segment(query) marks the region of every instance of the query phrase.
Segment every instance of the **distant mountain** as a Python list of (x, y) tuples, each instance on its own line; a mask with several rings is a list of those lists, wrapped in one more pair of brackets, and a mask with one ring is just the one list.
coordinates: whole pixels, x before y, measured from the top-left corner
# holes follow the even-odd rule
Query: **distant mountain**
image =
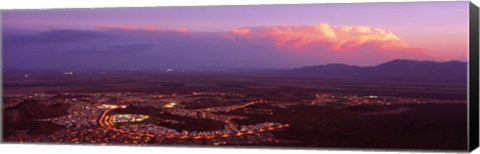
[(12, 73), (25, 72), (26, 70), (25, 69), (17, 68), (5, 67), (7, 68), (4, 68), (2, 69), (4, 73)]
[(467, 63), (458, 61), (439, 62), (429, 61), (403, 60), (394, 60), (379, 65), (364, 67), (341, 64), (330, 64), (314, 66), (308, 66), (296, 69), (290, 70), (289, 73), (299, 75), (303, 75), (325, 77), (359, 78), (377, 78), (400, 79), (433, 79), (446, 80), (467, 81)]

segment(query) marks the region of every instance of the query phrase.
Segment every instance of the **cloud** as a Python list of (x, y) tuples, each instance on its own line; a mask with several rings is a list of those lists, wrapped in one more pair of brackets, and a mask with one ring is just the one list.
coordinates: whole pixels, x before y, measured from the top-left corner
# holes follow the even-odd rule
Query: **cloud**
[(169, 29), (164, 29), (159, 27), (153, 26), (136, 26), (124, 25), (120, 25), (104, 24), (106, 25), (97, 26), (101, 29), (108, 30), (113, 30), (132, 31), (142, 31), (161, 32), (180, 32), (184, 33), (186, 32), (190, 32), (190, 30), (186, 28), (181, 28), (173, 30)]
[(180, 28), (175, 31), (179, 32), (190, 32), (190, 30), (186, 28)]
[(107, 46), (110, 47), (108, 48), (120, 50), (133, 51), (140, 51), (147, 50), (153, 48), (157, 46), (157, 44), (151, 43), (140, 43), (136, 44), (120, 44)]
[(54, 43), (66, 43), (79, 41), (83, 41), (95, 39), (108, 37), (108, 35), (99, 31), (76, 30), (68, 30), (54, 29), (56, 30), (51, 30), (39, 33), (33, 34), (19, 34), (5, 35), (4, 40), (5, 38), (5, 44), (10, 45), (19, 45), (31, 44)]
[(407, 43), (394, 34), (378, 28), (365, 27), (361, 26), (333, 26), (322, 22), (321, 24), (293, 26), (279, 26), (257, 27), (250, 27), (234, 29), (225, 37), (230, 38), (238, 37), (247, 39), (253, 43), (260, 41), (269, 40), (277, 47), (286, 48), (294, 50), (313, 50), (319, 47), (323, 49), (325, 48), (331, 51), (344, 51), (353, 50), (366, 45), (373, 46), (379, 50), (412, 50)]
[(5, 65), (11, 67), (40, 68), (123, 68), (163, 68), (180, 67), (184, 68), (197, 67), (258, 68), (291, 68), (330, 63), (344, 63), (354, 65), (374, 65), (394, 59), (427, 59), (420, 49), (412, 48), (395, 34), (379, 29), (364, 27), (340, 26), (331, 26), (327, 24), (320, 24), (316, 25), (290, 26), (250, 27), (234, 29), (229, 32), (191, 32), (187, 29), (168, 30), (157, 27), (115, 26), (111, 25), (94, 31), (68, 30), (53, 30), (29, 34), (25, 33), (4, 35), (5, 44), (4, 45)]

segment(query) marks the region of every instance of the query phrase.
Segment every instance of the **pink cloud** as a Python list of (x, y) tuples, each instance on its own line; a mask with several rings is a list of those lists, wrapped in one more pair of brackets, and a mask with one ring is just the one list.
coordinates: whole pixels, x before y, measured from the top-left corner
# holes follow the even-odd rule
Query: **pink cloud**
[(233, 29), (232, 32), (233, 34), (242, 35), (247, 35), (251, 34), (251, 28), (236, 28), (238, 29)]
[(246, 40), (250, 43), (259, 45), (270, 44), (277, 48), (289, 51), (299, 52), (304, 54), (322, 59), (328, 59), (336, 61), (350, 62), (356, 64), (372, 64), (385, 61), (391, 59), (422, 59), (429, 58), (424, 49), (412, 47), (409, 44), (393, 33), (381, 29), (362, 26), (334, 26), (324, 23), (312, 25), (284, 26), (247, 27), (234, 29), (224, 37), (233, 41), (242, 40)]
[(103, 25), (99, 26), (99, 28), (109, 30), (115, 30), (132, 31), (144, 31), (161, 32), (166, 32), (170, 31), (177, 32), (190, 32), (190, 30), (186, 28), (182, 28), (174, 30), (163, 29), (155, 26), (129, 26), (119, 25), (105, 24), (107, 25)]
[(230, 35), (242, 37), (254, 42), (260, 39), (271, 39), (277, 47), (287, 48), (300, 50), (307, 49), (320, 45), (322, 46), (326, 46), (333, 51), (344, 51), (354, 49), (367, 44), (374, 44), (378, 49), (387, 50), (391, 50), (406, 49), (410, 48), (407, 43), (391, 32), (384, 31), (382, 29), (358, 26), (332, 26), (325, 23), (320, 23), (322, 24), (294, 26), (282, 26), (260, 27), (254, 27), (240, 28), (232, 30)]
[(190, 32), (190, 30), (186, 28), (181, 28), (176, 31), (178, 32)]

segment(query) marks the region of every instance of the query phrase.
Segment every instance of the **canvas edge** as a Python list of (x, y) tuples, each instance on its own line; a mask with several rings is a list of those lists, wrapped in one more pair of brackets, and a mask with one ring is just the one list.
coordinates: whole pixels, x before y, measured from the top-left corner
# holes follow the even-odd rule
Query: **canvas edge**
[[(479, 147), (479, 102), (480, 104), (479, 95), (479, 56), (479, 9), (473, 2), (469, 2), (469, 44), (468, 79), (468, 101), (469, 99), (468, 108), (468, 147), (469, 153)], [(3, 64), (4, 60), (3, 57), (3, 31), (2, 24), (3, 26), (2, 13), (4, 11), (11, 11), (7, 9), (0, 9), (0, 86), (0, 100), (2, 109), (0, 109), (0, 120), (2, 121), (0, 124), (0, 144), (9, 143), (3, 141)], [(324, 148), (315, 149), (303, 148), (299, 148), (296, 150), (302, 150), (306, 149), (313, 150), (355, 150), (359, 152), (363, 150), (370, 151), (393, 151), (404, 152), (419, 151), (426, 152), (431, 150), (408, 149), (404, 149), (376, 148), (372, 149), (366, 148), (330, 148), (326, 147)], [(420, 3), (418, 2), (362, 2), (365, 3)], [(208, 146), (187, 146), (185, 147), (202, 148), (212, 148)], [(353, 4), (351, 3), (311, 3), (314, 4)], [(148, 7), (187, 7), (185, 6), (145, 6)], [(449, 150), (432, 150), (432, 152), (454, 152)], [(296, 5), (294, 4), (262, 4), (265, 5)], [(131, 8), (129, 7), (105, 7), (105, 9), (116, 8)], [(256, 149), (262, 149), (262, 147), (246, 147), (247, 149), (251, 148)], [(283, 147), (277, 149), (297, 149), (295, 148)], [(13, 9), (16, 10), (34, 10), (32, 9)], [(436, 1), (420, 1), (423, 2), (438, 2)], [(453, 1), (437, 1), (440, 2), (455, 2)], [(71, 9), (86, 9), (84, 8), (68, 8)], [(238, 6), (236, 5), (222, 5), (225, 6)], [(57, 9), (62, 9), (60, 8), (52, 8), (48, 10)], [(226, 148), (238, 149), (226, 146)], [(361, 2), (356, 2), (355, 4), (361, 4)], [(186, 6), (189, 7), (199, 7), (197, 6)], [(29, 143), (35, 145), (39, 143)], [(239, 5), (242, 6), (251, 6), (249, 5)], [(53, 144), (46, 143), (46, 145), (51, 145)], [(56, 144), (60, 146), (65, 144)], [(171, 147), (177, 147), (176, 145)], [(271, 148), (270, 146), (265, 148)]]
[(470, 152), (476, 149), (479, 145), (479, 94), (479, 34), (479, 9), (474, 3), (470, 2), (469, 7), (469, 59), (469, 72), (468, 70), (469, 76), (469, 88), (468, 93), (469, 97), (468, 112), (469, 113), (468, 118), (468, 149)]

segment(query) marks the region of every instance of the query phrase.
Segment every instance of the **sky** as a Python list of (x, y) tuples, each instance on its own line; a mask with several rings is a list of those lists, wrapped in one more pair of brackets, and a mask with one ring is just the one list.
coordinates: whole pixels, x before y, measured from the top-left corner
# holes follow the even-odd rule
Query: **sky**
[(468, 57), (468, 2), (419, 2), (415, 3), (383, 3), (286, 5), (226, 6), (165, 7), (129, 8), (62, 9), (40, 10), (12, 10), (2, 11), (2, 29), (4, 68), (47, 69), (153, 69), (176, 68), (291, 68), (332, 63), (342, 63), (351, 65), (366, 66), (376, 65), (395, 59), (403, 59), (445, 61), (455, 60), (466, 61)]

